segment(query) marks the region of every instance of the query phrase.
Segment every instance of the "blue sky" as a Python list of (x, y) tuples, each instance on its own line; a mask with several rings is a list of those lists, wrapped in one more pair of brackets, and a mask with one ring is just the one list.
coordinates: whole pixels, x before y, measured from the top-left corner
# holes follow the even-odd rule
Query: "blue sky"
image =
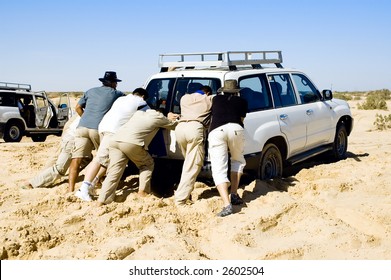
[(46, 0), (0, 0), (1, 19), (0, 30), (0, 81), (26, 83), (31, 84), (34, 90), (58, 91), (83, 91), (101, 84), (98, 80), (106, 70), (114, 70), (123, 81), (117, 88), (126, 92), (141, 86), (150, 75), (158, 71), (158, 55), (162, 53), (231, 51), (281, 50), (284, 58), (283, 66), (303, 70), (316, 83), (320, 90), (327, 88), (340, 91), (391, 89), (391, 1), (385, 0), (332, 0), (328, 1), (248, 0), (232, 1), (222, 0), (174, 1), (150, 0), (141, 1), (109, 0), (50, 1)]

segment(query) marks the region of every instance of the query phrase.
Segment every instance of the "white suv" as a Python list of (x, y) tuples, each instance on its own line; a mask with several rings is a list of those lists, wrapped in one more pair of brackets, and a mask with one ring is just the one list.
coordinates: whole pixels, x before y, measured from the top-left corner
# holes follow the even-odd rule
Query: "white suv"
[[(284, 166), (294, 164), (321, 153), (328, 151), (337, 159), (345, 158), (348, 144), (348, 137), (353, 127), (353, 118), (347, 102), (333, 98), (331, 90), (324, 90), (320, 92), (311, 80), (301, 71), (283, 68), (281, 51), (242, 51), (234, 52), (168, 54), (160, 55), (159, 61), (160, 73), (151, 76), (144, 85), (150, 96), (148, 102), (151, 107), (162, 110), (166, 113), (171, 112), (180, 113), (179, 99), (186, 93), (192, 93), (204, 85), (210, 86), (215, 94), (226, 79), (236, 79), (241, 89), (240, 95), (248, 101), (248, 112), (244, 122), (246, 138), (245, 147), (245, 155), (247, 162), (245, 170), (255, 172), (258, 177), (264, 180), (282, 176)], [(175, 133), (163, 130), (155, 138), (150, 147), (150, 152), (157, 158), (166, 160), (183, 159), (175, 140)], [(206, 156), (204, 169), (208, 168), (209, 161)]]
[(27, 84), (12, 83), (6, 82), (0, 82), (0, 138), (3, 138), (5, 142), (19, 142), (23, 136), (31, 137), (34, 142), (41, 142), (45, 141), (48, 135), (55, 135), (60, 136), (65, 124), (73, 112), (69, 106), (70, 102), (68, 93), (60, 94), (53, 100), (49, 99), (47, 95), (44, 91), (35, 92), (31, 90), (31, 85)]

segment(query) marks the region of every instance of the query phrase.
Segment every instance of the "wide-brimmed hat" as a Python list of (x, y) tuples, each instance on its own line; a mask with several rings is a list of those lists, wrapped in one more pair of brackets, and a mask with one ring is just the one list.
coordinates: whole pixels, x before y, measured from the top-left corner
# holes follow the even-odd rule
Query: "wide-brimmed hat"
[(230, 80), (225, 80), (224, 82), (224, 86), (218, 89), (217, 92), (219, 93), (223, 92), (226, 93), (236, 93), (240, 91), (241, 90), (238, 86), (237, 80), (232, 79)]
[(112, 71), (106, 71), (104, 77), (98, 79), (102, 82), (120, 82), (123, 80), (118, 79), (117, 76), (116, 72)]

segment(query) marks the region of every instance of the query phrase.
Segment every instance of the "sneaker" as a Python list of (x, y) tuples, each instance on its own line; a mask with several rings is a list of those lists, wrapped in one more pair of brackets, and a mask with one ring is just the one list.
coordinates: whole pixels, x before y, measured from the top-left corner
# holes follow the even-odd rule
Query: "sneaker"
[(231, 204), (234, 205), (240, 205), (244, 203), (242, 199), (238, 194), (231, 193)]
[(221, 212), (218, 213), (217, 216), (222, 217), (229, 216), (227, 215), (233, 214), (233, 209), (232, 204), (229, 205), (223, 208)]
[(92, 199), (88, 192), (87, 190), (87, 192), (83, 192), (79, 189), (75, 194), (75, 196), (84, 201), (90, 202), (91, 200), (92, 202)]
[(33, 186), (31, 184), (27, 183), (23, 185), (22, 184), (21, 189), (25, 189), (25, 190), (29, 189), (33, 189)]

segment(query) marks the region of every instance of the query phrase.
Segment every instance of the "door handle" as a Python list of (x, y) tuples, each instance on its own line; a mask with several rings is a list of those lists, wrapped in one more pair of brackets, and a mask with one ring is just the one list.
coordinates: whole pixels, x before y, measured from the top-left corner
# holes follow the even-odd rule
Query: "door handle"
[(280, 120), (285, 120), (289, 117), (288, 116), (287, 114), (282, 114), (278, 117), (280, 117)]
[(311, 109), (310, 109), (306, 111), (307, 116), (308, 115), (312, 115), (314, 111)]

